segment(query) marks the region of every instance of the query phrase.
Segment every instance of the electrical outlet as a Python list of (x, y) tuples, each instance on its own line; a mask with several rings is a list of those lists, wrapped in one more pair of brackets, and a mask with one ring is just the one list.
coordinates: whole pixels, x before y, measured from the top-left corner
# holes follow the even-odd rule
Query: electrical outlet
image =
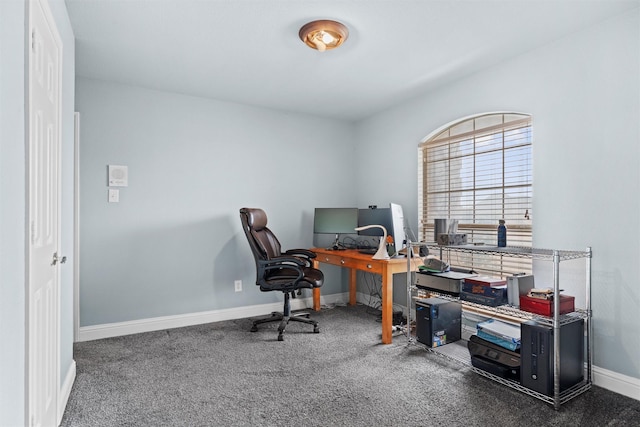
[(234, 282), (235, 292), (241, 292), (242, 290), (242, 280), (235, 280)]

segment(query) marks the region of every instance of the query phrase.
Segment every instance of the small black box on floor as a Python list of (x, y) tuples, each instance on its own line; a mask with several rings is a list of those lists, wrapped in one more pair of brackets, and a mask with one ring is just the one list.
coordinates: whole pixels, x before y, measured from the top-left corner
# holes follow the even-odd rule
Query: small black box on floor
[(460, 340), (461, 336), (461, 306), (459, 303), (437, 298), (428, 298), (416, 300), (416, 333), (418, 341), (431, 347), (437, 347), (452, 342)]
[[(554, 336), (552, 327), (538, 323), (532, 320), (521, 324), (521, 384), (530, 389), (549, 396), (553, 396), (554, 390)], [(584, 319), (561, 325), (560, 330), (560, 347), (559, 351), (560, 363), (560, 391), (565, 390), (583, 381), (584, 357)]]

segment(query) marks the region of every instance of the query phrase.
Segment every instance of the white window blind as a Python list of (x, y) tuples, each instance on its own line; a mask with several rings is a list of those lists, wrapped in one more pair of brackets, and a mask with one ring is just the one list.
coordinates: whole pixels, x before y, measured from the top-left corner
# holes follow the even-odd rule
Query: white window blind
[[(424, 241), (434, 241), (434, 219), (458, 220), (458, 232), (467, 234), (468, 241), (496, 247), (498, 220), (505, 219), (507, 228), (507, 245), (530, 247), (532, 242), (532, 126), (530, 116), (521, 114), (487, 114), (464, 120), (455, 124), (420, 144), (418, 151), (419, 161), (419, 193), (420, 239)], [(482, 273), (502, 276), (520, 272), (531, 273), (531, 260), (524, 259), (466, 254), (457, 254), (458, 259), (449, 260), (452, 264), (470, 267)]]

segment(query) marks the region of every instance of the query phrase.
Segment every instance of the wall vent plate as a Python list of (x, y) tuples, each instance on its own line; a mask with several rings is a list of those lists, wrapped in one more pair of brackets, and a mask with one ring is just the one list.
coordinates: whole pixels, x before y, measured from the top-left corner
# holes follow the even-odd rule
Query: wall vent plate
[(108, 165), (108, 186), (113, 187), (124, 187), (128, 186), (128, 167), (120, 165)]

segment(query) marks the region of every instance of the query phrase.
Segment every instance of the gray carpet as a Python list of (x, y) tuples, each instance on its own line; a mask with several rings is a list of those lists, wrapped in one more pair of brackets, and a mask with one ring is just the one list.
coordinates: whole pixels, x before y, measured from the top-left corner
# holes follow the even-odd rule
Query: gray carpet
[(394, 426), (399, 425), (422, 426), (640, 426), (640, 402), (597, 387), (563, 405), (558, 412), (545, 403), (477, 375), (466, 367), (429, 352), (420, 344), (408, 345), (404, 336), (396, 337), (391, 345), (380, 345), (380, 324), (366, 306), (330, 308), (311, 315), (320, 322), (321, 333), (313, 334), (309, 325), (290, 323), (283, 342), (277, 342), (276, 324), (266, 324), (256, 333), (250, 333), (250, 318), (86, 342), (76, 344), (74, 356), (77, 363), (77, 375), (61, 426)]

